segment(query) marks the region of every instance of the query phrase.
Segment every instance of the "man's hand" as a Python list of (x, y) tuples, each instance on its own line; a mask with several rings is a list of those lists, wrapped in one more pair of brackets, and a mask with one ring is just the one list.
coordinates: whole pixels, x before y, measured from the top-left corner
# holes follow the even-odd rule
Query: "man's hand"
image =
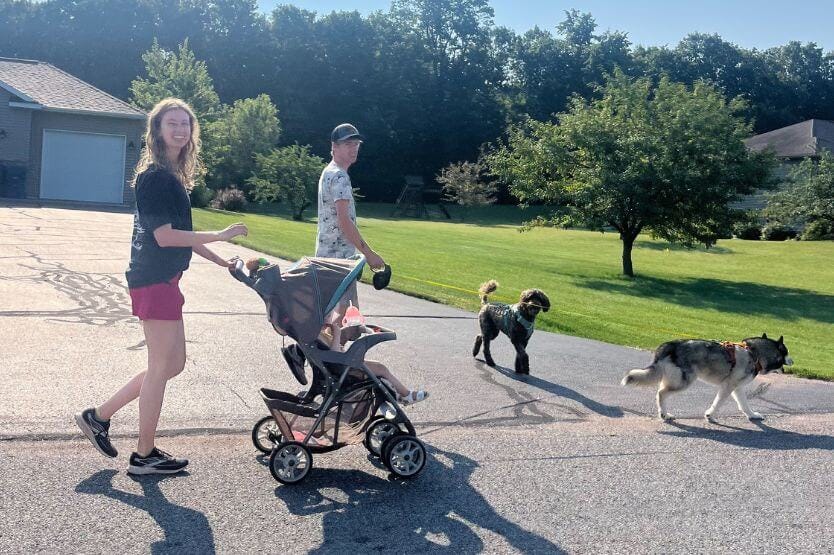
[(385, 264), (384, 260), (375, 252), (371, 249), (365, 256), (367, 264), (373, 269), (376, 268), (382, 268)]

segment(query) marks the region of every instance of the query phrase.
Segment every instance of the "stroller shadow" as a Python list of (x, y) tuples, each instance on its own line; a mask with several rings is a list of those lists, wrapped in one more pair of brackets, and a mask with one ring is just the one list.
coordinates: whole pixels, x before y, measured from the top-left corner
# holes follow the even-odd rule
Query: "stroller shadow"
[(469, 481), (478, 464), (473, 460), (459, 454), (430, 448), (430, 457), (424, 474), (411, 482), (391, 481), (356, 470), (339, 469), (314, 471), (300, 487), (276, 487), (275, 496), (285, 503), (292, 514), (299, 516), (322, 515), (323, 544), (310, 553), (352, 552), (356, 553), (397, 551), (419, 553), (443, 551), (458, 554), (480, 553), (491, 547), (477, 534), (477, 529), (485, 529), (503, 537), (514, 551), (529, 553), (565, 553), (559, 547), (547, 539), (525, 529), (499, 514)]
[(811, 434), (803, 434), (779, 429), (768, 426), (761, 422), (753, 422), (760, 429), (754, 430), (716, 423), (711, 424), (721, 429), (685, 425), (677, 421), (671, 421), (666, 424), (676, 428), (680, 431), (659, 431), (664, 435), (690, 438), (694, 437), (707, 439), (734, 446), (754, 449), (787, 451), (792, 450), (817, 449), (834, 451), (834, 436)]
[[(111, 469), (99, 471), (82, 481), (75, 488), (75, 493), (102, 495), (147, 512), (163, 530), (164, 539), (149, 546), (152, 553), (215, 553), (215, 548), (212, 530), (205, 515), (197, 511), (171, 503), (166, 499), (159, 486), (164, 479), (171, 479), (172, 475), (150, 475), (132, 479), (141, 485), (143, 496), (117, 489), (113, 486), (112, 481), (118, 471)], [(180, 473), (180, 478), (188, 473)]]
[[(623, 411), (619, 406), (606, 405), (585, 396), (576, 391), (569, 388), (543, 379), (532, 375), (517, 374), (512, 369), (498, 365), (490, 367), (479, 359), (478, 360), (482, 369), (487, 369), (491, 368), (500, 373), (506, 377), (515, 381), (528, 384), (554, 395), (577, 402), (589, 410), (602, 416), (613, 418), (621, 418), (625, 415)], [(488, 378), (484, 378), (492, 383), (498, 385), (495, 381)]]

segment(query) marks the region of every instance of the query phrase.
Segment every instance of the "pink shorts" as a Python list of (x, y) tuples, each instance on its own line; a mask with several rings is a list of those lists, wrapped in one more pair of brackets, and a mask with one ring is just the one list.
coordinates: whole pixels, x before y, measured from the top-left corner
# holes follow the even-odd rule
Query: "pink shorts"
[(182, 320), (182, 310), (185, 300), (178, 286), (182, 273), (180, 273), (166, 283), (154, 284), (129, 290), (132, 303), (132, 313), (141, 320)]

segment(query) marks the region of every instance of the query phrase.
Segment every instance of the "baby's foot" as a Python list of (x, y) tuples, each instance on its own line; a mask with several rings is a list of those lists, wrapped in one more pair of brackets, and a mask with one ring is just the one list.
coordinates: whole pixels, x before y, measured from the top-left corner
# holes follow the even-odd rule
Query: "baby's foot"
[(399, 401), (404, 405), (408, 405), (416, 403), (425, 400), (429, 395), (427, 391), (421, 390), (409, 390), (408, 395), (404, 397), (400, 397)]

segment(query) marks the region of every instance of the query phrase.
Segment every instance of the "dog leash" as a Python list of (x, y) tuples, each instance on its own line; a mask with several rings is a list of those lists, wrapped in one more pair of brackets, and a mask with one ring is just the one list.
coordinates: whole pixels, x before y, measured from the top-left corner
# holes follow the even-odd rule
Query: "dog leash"
[[(481, 293), (477, 291), (463, 288), (452, 285), (434, 281), (426, 280), (408, 275), (398, 274), (399, 278), (406, 279), (420, 283), (470, 294), (480, 297)], [(662, 333), (667, 334), (682, 338), (694, 337), (694, 334), (687, 334), (676, 331), (653, 327), (644, 325), (643, 328)], [(558, 309), (551, 306), (550, 311), (557, 312), (568, 315), (592, 319), (598, 319), (598, 317), (588, 314)], [(499, 295), (490, 295), (491, 298), (510, 304), (514, 303), (517, 299), (510, 298)], [(542, 309), (539, 305), (535, 305)]]

